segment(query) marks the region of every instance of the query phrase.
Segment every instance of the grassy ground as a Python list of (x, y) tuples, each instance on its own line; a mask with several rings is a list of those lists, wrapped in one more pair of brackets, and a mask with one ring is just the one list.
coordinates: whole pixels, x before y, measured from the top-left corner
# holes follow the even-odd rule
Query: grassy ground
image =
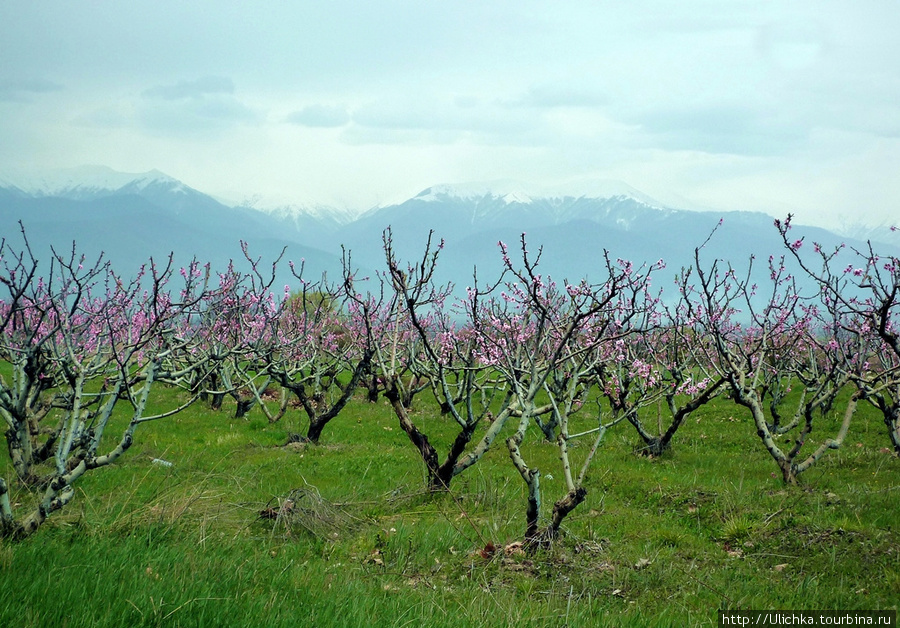
[[(78, 484), (76, 500), (30, 538), (20, 543), (0, 542), (0, 626), (408, 626), (714, 625), (717, 609), (896, 609), (900, 593), (898, 509), (900, 502), (900, 470), (876, 415), (862, 407), (844, 448), (828, 455), (801, 478), (801, 487), (785, 488), (743, 411), (723, 400), (699, 412), (681, 429), (672, 453), (654, 461), (635, 455), (636, 436), (628, 425), (611, 430), (587, 480), (588, 498), (564, 523), (565, 537), (552, 548), (528, 555), (504, 547), (522, 537), (526, 491), (502, 446), (454, 481), (451, 494), (425, 495), (421, 463), (385, 403), (371, 404), (356, 400), (324, 431), (322, 444), (282, 447), (298, 416), (270, 426), (258, 410), (242, 421), (198, 405), (173, 418), (140, 427), (133, 448), (115, 466), (90, 473)], [(555, 447), (539, 441), (535, 429), (522, 453), (542, 470), (545, 508), (564, 493)], [(453, 426), (422, 403), (415, 414), (435, 442), (447, 444)], [(0, 455), (0, 472), (11, 481), (14, 503), (32, 498), (15, 482), (5, 452)], [(586, 441), (572, 450), (576, 459), (589, 449)]]

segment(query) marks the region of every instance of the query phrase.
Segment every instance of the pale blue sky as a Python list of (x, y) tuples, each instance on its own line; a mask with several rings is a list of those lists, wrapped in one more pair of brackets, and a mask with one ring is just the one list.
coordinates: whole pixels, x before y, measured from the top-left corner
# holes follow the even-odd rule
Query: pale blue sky
[(596, 179), (618, 179), (670, 204), (797, 214), (800, 221), (834, 226), (843, 220), (900, 220), (900, 5), (895, 1), (782, 1), (484, 2), (352, 2), (108, 1), (0, 2), (0, 169), (38, 169), (96, 163), (135, 173), (157, 168), (203, 191), (238, 200), (256, 193), (274, 200), (327, 203), (362, 208), (407, 197), (432, 184), (509, 178), (559, 188)]

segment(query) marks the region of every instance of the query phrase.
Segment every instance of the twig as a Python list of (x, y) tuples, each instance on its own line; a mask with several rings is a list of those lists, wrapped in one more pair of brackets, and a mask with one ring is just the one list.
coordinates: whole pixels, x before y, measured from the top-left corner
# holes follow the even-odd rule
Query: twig
[(763, 525), (768, 525), (768, 523), (778, 515), (784, 511), (784, 507), (775, 512), (770, 515), (764, 520)]

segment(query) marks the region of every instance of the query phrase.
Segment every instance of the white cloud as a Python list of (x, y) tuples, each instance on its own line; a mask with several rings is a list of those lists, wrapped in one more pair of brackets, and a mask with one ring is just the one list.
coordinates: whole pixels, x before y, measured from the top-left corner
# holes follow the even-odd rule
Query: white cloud
[(183, 137), (194, 140), (218, 136), (238, 126), (262, 124), (266, 117), (264, 112), (253, 106), (244, 103), (235, 93), (235, 86), (231, 79), (220, 77), (205, 77), (199, 79), (159, 85), (142, 90), (138, 95), (126, 94), (97, 106), (89, 99), (84, 109), (74, 114), (71, 119), (74, 125), (107, 130), (131, 130), (136, 133), (162, 134), (173, 139)]
[(331, 128), (345, 126), (350, 120), (350, 116), (345, 107), (338, 106), (320, 105), (310, 105), (293, 112), (286, 117), (287, 122), (301, 126)]
[(701, 205), (746, 209), (823, 208), (819, 214), (837, 215), (862, 187), (873, 211), (896, 213), (896, 146), (900, 131), (900, 15), (893, 1), (879, 0), (864, 4), (825, 0), (784, 3), (640, 0), (626, 3), (550, 2), (428, 3), (394, 0), (375, 3), (298, 1), (263, 7), (241, 2), (142, 0), (126, 3), (98, 0), (88, 12), (82, 3), (0, 4), (0, 145), (0, 166), (21, 162), (59, 166), (101, 162), (131, 172), (158, 168), (213, 193), (235, 188), (307, 199), (341, 198), (365, 206), (440, 182), (502, 178), (554, 182), (573, 177), (620, 178), (654, 196), (686, 197)]
[(610, 100), (609, 96), (595, 89), (589, 89), (579, 86), (574, 86), (563, 83), (559, 84), (546, 83), (529, 88), (524, 96), (509, 103), (513, 107), (517, 106), (547, 108), (575, 107), (582, 108), (592, 108), (603, 107), (609, 104)]
[(141, 95), (147, 99), (154, 100), (158, 99), (167, 100), (196, 99), (206, 97), (210, 95), (233, 94), (235, 90), (234, 82), (229, 78), (217, 76), (206, 76), (194, 80), (180, 81), (174, 84), (154, 86), (144, 91)]
[(0, 79), (0, 101), (17, 102), (30, 102), (38, 95), (61, 91), (64, 89), (62, 85), (45, 79)]

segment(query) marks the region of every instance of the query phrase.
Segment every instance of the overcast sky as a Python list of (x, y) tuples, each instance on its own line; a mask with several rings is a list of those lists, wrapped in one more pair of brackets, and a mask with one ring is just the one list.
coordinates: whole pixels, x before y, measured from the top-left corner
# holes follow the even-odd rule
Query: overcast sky
[(682, 206), (759, 210), (775, 215), (794, 212), (802, 222), (835, 226), (843, 220), (887, 221), (900, 219), (900, 5), (894, 0), (698, 1), (546, 2), (484, 0), (480, 2), (386, 1), (248, 2), (185, 0), (41, 0), (37, 2), (0, 1), (0, 169), (38, 169), (98, 163), (133, 173), (157, 168), (205, 192), (237, 200), (256, 194), (274, 199), (365, 208), (411, 196), (431, 184), (510, 179), (560, 188), (596, 179), (619, 179), (662, 201)]

